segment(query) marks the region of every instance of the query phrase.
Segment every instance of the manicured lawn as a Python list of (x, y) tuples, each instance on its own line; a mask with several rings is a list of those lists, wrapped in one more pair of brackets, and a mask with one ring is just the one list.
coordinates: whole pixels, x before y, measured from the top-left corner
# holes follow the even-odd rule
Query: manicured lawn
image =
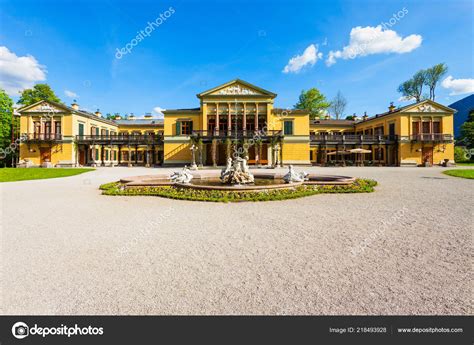
[(28, 180), (41, 179), (45, 179), (63, 177), (72, 176), (95, 170), (88, 168), (2, 168), (0, 171), (0, 182), (7, 182)]
[(452, 170), (447, 170), (443, 172), (445, 174), (451, 176), (465, 178), (470, 179), (474, 179), (474, 169), (454, 169)]
[(474, 166), (474, 162), (465, 162), (461, 163), (456, 163), (456, 165), (461, 166)]

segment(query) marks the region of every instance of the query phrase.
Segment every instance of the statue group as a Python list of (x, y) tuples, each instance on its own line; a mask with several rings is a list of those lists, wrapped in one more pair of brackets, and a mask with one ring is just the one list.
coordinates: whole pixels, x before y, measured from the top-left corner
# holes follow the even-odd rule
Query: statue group
[(170, 175), (170, 179), (172, 182), (179, 183), (188, 183), (192, 180), (193, 176), (189, 171), (189, 170), (186, 165), (185, 165), (181, 172), (175, 172)]
[(283, 180), (287, 183), (300, 182), (304, 182), (302, 181), (308, 180), (308, 176), (309, 174), (305, 172), (304, 171), (299, 173), (295, 171), (292, 165), (289, 165), (289, 170), (287, 174), (283, 176)]
[(248, 157), (243, 158), (237, 157), (233, 160), (229, 157), (227, 161), (227, 165), (221, 172), (220, 178), (222, 183), (227, 184), (233, 185), (244, 184), (249, 184), (254, 183), (254, 176), (250, 171), (247, 163)]

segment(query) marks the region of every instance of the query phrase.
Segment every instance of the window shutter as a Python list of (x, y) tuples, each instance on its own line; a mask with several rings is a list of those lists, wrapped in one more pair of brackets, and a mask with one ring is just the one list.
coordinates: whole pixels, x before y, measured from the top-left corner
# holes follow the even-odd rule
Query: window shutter
[(193, 128), (193, 121), (190, 121), (189, 124), (189, 129), (190, 133), (188, 134), (192, 134)]
[(176, 135), (181, 135), (181, 124), (178, 120), (176, 123)]

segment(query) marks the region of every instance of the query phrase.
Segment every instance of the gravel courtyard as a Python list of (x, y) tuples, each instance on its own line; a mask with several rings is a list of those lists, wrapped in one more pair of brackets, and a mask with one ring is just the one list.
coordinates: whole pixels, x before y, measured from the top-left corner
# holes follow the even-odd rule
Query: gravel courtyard
[(0, 184), (1, 249), (0, 314), (376, 314), (472, 314), (473, 203), (474, 181), (444, 175), (441, 168), (313, 168), (304, 170), (322, 174), (334, 174), (372, 178), (380, 183), (373, 194), (326, 194), (293, 200), (258, 203), (225, 204), (170, 200), (156, 197), (109, 197), (101, 195), (97, 186), (123, 177), (161, 172), (165, 169), (125, 168), (102, 168), (86, 174), (65, 178), (5, 183)]

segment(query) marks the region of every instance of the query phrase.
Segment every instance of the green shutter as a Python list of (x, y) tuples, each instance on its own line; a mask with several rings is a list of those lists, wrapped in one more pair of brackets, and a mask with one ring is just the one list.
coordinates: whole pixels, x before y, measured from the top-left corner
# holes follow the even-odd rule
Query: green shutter
[(189, 123), (189, 127), (190, 133), (188, 134), (192, 134), (193, 128), (193, 121), (190, 121)]
[(105, 152), (106, 160), (109, 160), (109, 152), (107, 149)]
[(176, 123), (176, 135), (181, 135), (181, 124), (178, 120)]
[(82, 136), (84, 135), (84, 126), (83, 124), (79, 124), (79, 135)]
[(284, 134), (287, 135), (293, 135), (293, 122), (291, 121), (284, 121)]
[(96, 154), (95, 160), (99, 160), (99, 150), (97, 149), (95, 150)]

